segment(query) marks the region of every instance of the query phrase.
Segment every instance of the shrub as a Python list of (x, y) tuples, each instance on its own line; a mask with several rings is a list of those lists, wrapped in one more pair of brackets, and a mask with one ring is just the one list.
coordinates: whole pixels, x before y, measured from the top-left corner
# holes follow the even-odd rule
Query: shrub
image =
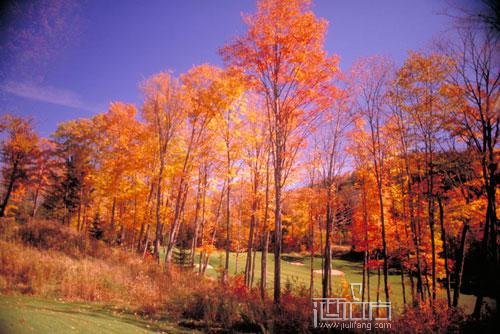
[(46, 221), (33, 221), (19, 226), (18, 232), (18, 236), (24, 244), (38, 248), (38, 249), (62, 251), (66, 254), (73, 256), (78, 256), (85, 252), (86, 246), (86, 237), (67, 227), (54, 222)]
[(426, 303), (418, 306), (408, 308), (392, 322), (392, 331), (399, 333), (439, 333), (460, 332), (460, 327), (465, 318), (462, 310), (455, 308), (448, 308), (445, 300), (435, 300), (433, 306)]

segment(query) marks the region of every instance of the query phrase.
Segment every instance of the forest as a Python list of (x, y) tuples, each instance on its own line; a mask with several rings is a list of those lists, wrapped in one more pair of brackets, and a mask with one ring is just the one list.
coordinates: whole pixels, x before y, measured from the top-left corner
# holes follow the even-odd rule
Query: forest
[(317, 328), (313, 320), (313, 298), (354, 298), (348, 284), (360, 283), (360, 296), (352, 300), (392, 302), (391, 326), (381, 332), (494, 332), (498, 321), (497, 307), (500, 296), (498, 214), (500, 91), (500, 56), (498, 8), (495, 17), (461, 17), (453, 30), (454, 38), (431, 41), (426, 49), (409, 50), (402, 65), (382, 54), (359, 58), (350, 68), (340, 71), (339, 55), (328, 53), (323, 46), (329, 23), (316, 14), (310, 0), (258, 0), (255, 13), (242, 15), (247, 29), (216, 50), (224, 65), (200, 64), (179, 75), (164, 70), (138, 83), (142, 105), (112, 100), (105, 112), (61, 122), (48, 138), (35, 131), (36, 118), (1, 112), (0, 121), (1, 179), (0, 204), (0, 332), (17, 333), (7, 322), (18, 312), (11, 306), (36, 302), (66, 301), (133, 318), (141, 329), (162, 332), (247, 332), (274, 333), (343, 331)]

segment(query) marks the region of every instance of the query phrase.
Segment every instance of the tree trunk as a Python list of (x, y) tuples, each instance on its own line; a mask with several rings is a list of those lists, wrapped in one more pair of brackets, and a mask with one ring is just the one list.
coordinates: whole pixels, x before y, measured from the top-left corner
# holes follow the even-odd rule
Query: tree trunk
[(406, 298), (406, 291), (404, 275), (404, 268), (402, 263), (402, 259), (401, 258), (400, 265), (400, 270), (401, 282), (402, 288), (403, 300), (403, 304), (405, 308), (407, 303)]
[(269, 232), (267, 228), (266, 228), (264, 232), (264, 244), (262, 252), (261, 263), (261, 278), (260, 285), (261, 299), (265, 299), (266, 294), (267, 282), (267, 262), (269, 243)]
[[(113, 242), (115, 238), (115, 220), (116, 202), (116, 197), (113, 197), (111, 213), (111, 224), (110, 222), (111, 228), (111, 232), (113, 233), (112, 238)], [(69, 214), (69, 209), (68, 211), (68, 216)], [(69, 225), (69, 220), (68, 223)]]
[(81, 228), (80, 223), (81, 225), (81, 208), (82, 206), (81, 201), (79, 201), (77, 213), (77, 231), (79, 232)]
[(324, 258), (324, 262), (322, 280), (322, 297), (326, 299), (329, 295), (329, 291), (331, 276), (331, 232), (333, 220), (332, 214), (331, 201), (331, 191), (332, 190), (328, 189), (326, 213), (326, 222), (325, 239)]
[(251, 283), (252, 259), (253, 244), (254, 232), (256, 217), (256, 200), (255, 197), (252, 203), (252, 212), (250, 222), (250, 226), (248, 243), (247, 250), (247, 255), (245, 271), (245, 282), (246, 286), (250, 287)]
[(260, 286), (261, 298), (264, 299), (266, 294), (267, 280), (267, 259), (269, 244), (269, 233), (268, 229), (269, 209), (269, 194), (270, 178), (269, 167), (270, 153), (268, 152), (266, 164), (266, 175), (265, 198), (264, 218), (263, 222), (262, 227), (263, 246), (261, 254), (261, 275)]
[(149, 243), (149, 235), (150, 225), (148, 224), (147, 223), (145, 235), (144, 239), (143, 258), (146, 256), (146, 253), (148, 249)]
[(226, 204), (226, 232), (225, 255), (225, 265), (222, 280), (224, 283), (227, 282), (228, 278), (229, 261), (230, 251), (230, 242), (231, 238), (230, 233), (230, 192), (231, 188), (229, 182), (230, 182), (229, 177), (226, 181), (227, 185)]
[(281, 193), (282, 189), (281, 184), (281, 158), (278, 156), (282, 153), (277, 152), (278, 159), (277, 166), (275, 169), (275, 224), (275, 229), (274, 233), (275, 237), (274, 250), (274, 303), (279, 305), (281, 294), (281, 265), (282, 237), (282, 228), (281, 205)]
[(432, 289), (432, 300), (434, 301), (436, 298), (436, 257), (435, 242), (434, 219), (434, 203), (433, 199), (428, 199), (428, 207), (429, 223), (431, 243), (431, 252), (432, 260), (431, 267)]
[(139, 234), (137, 245), (137, 252), (139, 253), (142, 247), (142, 240), (144, 232), (145, 226), (144, 222), (142, 222)]
[(464, 264), (465, 253), (465, 249), (466, 237), (468, 228), (468, 224), (465, 220), (462, 229), (460, 245), (459, 252), (457, 255), (455, 274), (455, 283), (453, 297), (453, 307), (457, 307), (459, 302), (460, 292), (462, 281), (462, 276)]
[(424, 276), (427, 290), (428, 298), (431, 304), (432, 304), (431, 291), (431, 285), (430, 285), (427, 273), (428, 268), (426, 263), (426, 269), (425, 274)]
[(386, 234), (385, 227), (384, 210), (382, 192), (382, 187), (381, 180), (378, 180), (378, 192), (380, 211), (380, 216), (382, 236), (383, 258), (383, 267), (384, 283), (385, 301), (388, 302), (390, 301), (389, 297), (388, 278), (388, 268), (387, 251)]
[[(486, 287), (492, 282), (493, 295), (498, 306), (499, 298), (498, 275), (494, 274), (498, 269), (499, 265), (498, 260), (498, 254), (499, 248), (497, 244), (497, 238), (496, 233), (498, 222), (496, 215), (496, 181), (495, 179), (496, 165), (493, 161), (493, 157), (490, 158), (491, 164), (486, 168), (491, 169), (488, 179), (486, 171), (482, 171), (485, 179), (487, 198), (487, 204), (486, 217), (483, 232), (483, 239), (481, 245), (481, 252), (485, 262), (483, 266), (480, 280), (480, 284), (472, 316), (479, 320)], [(497, 306), (496, 314), (497, 318), (500, 317), (500, 312)]]
[(367, 283), (366, 281), (367, 289), (367, 301), (370, 301), (370, 292), (371, 294), (370, 287), (370, 268), (368, 264), (370, 257), (370, 253), (371, 252), (367, 251), (367, 264), (366, 273)]
[(190, 263), (191, 267), (194, 267), (195, 255), (198, 242), (199, 226), (199, 212), (201, 205), (201, 197), (202, 189), (201, 191), (202, 179), (201, 171), (200, 169), (198, 184), (196, 199), (195, 210), (194, 225), (194, 229), (191, 246)]
[(362, 280), (362, 296), (361, 301), (364, 302), (365, 300), (366, 281), (367, 262), (367, 251), (366, 248), (363, 254), (363, 261)]
[(379, 260), (379, 255), (378, 252), (376, 257), (377, 261), (377, 286), (376, 301), (379, 301), (380, 299), (380, 286), (381, 276)]
[(255, 268), (256, 261), (257, 247), (253, 247), (253, 251), (252, 264), (250, 284), (250, 287), (253, 287), (254, 284)]
[(168, 236), (168, 239), (165, 248), (165, 265), (168, 266), (171, 261), (172, 253), (174, 246), (175, 248), (176, 241), (184, 206), (187, 194), (187, 186), (186, 181), (183, 176), (179, 182), (175, 204), (174, 215)]
[[(314, 220), (312, 216), (312, 214), (310, 214), (310, 231), (309, 238), (310, 246), (309, 244), (310, 250), (310, 280), (309, 293), (311, 299), (313, 297), (314, 287)], [(312, 210), (310, 207), (310, 211)]]
[(12, 170), (11, 175), (9, 178), (9, 183), (7, 187), (6, 194), (5, 192), (4, 198), (0, 206), (0, 217), (4, 217), (5, 216), (5, 212), (10, 196), (13, 190), (16, 179), (15, 174), (16, 176), (17, 170), (17, 165), (15, 162)]
[(82, 231), (84, 231), (84, 234), (87, 230), (87, 205), (84, 204), (83, 209), (82, 226)]
[(444, 210), (443, 206), (442, 199), (438, 196), (439, 218), (441, 229), (441, 238), (443, 245), (443, 251), (446, 280), (445, 284), (447, 296), (448, 307), (451, 307), (451, 303), (450, 282), (450, 275), (448, 265), (448, 254), (446, 236), (446, 232), (444, 224)]
[[(205, 164), (204, 180), (203, 185), (202, 206), (202, 214), (200, 228), (200, 247), (203, 246), (203, 239), (205, 227), (206, 202), (207, 185), (208, 183), (207, 178), (208, 180), (208, 168)], [(199, 272), (201, 275), (202, 269), (202, 262), (203, 252), (200, 252), (199, 263)]]
[[(215, 218), (215, 223), (216, 223), (213, 230), (211, 238), (211, 244), (213, 245), (215, 242), (216, 237), (217, 227), (219, 223), (220, 214), (222, 207), (224, 196), (226, 189), (226, 184), (224, 184), (221, 191), (220, 198), (219, 202), (218, 203)], [(205, 253), (205, 258), (202, 267), (201, 273), (204, 274), (206, 270), (208, 263), (209, 258), (209, 254)]]
[(418, 167), (419, 180), (418, 187), (416, 203), (417, 203), (415, 222), (415, 241), (417, 268), (417, 293), (419, 293), (421, 301), (425, 301), (424, 284), (422, 276), (422, 265), (420, 253), (420, 247), (421, 225), (421, 200), (420, 196), (421, 192), (420, 189), (420, 185), (422, 181), (420, 175), (420, 167)]

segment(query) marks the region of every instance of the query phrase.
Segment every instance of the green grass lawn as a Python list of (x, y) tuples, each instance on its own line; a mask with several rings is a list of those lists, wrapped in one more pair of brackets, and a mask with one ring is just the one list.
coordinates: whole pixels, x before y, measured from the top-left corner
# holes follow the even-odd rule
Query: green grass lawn
[[(281, 261), (282, 281), (283, 288), (288, 280), (295, 287), (302, 285), (308, 288), (310, 283), (310, 257), (302, 257), (298, 255), (289, 256), (284, 254)], [(332, 276), (332, 289), (334, 293), (341, 291), (343, 286), (350, 283), (362, 283), (362, 263), (337, 259), (333, 259), (331, 268), (341, 271), (346, 275), (338, 276)], [(403, 302), (403, 295), (400, 275), (389, 275), (389, 281), (390, 295), (392, 304), (395, 309), (401, 309)], [(241, 253), (236, 256), (236, 253), (230, 253), (229, 270), (230, 275), (240, 274), (244, 272), (246, 257), (246, 253)], [(215, 277), (219, 275), (218, 268), (225, 263), (225, 252), (215, 252), (210, 256), (209, 263), (213, 268), (206, 269), (209, 276)], [(274, 254), (268, 254), (267, 265), (267, 280), (268, 288), (271, 290), (273, 286), (274, 268)], [(471, 313), (474, 305), (475, 297), (471, 295), (466, 295), (462, 294), (460, 298), (460, 305), (467, 313)], [(376, 271), (372, 271), (370, 277), (370, 300), (375, 301), (377, 288), (377, 275)], [(261, 252), (257, 252), (255, 273), (254, 280), (254, 286), (258, 286), (260, 278), (260, 270)], [(321, 273), (314, 273), (314, 282), (315, 296), (321, 297)], [(315, 257), (313, 260), (313, 270), (321, 270), (321, 258)], [(411, 298), (411, 290), (409, 281), (406, 277), (406, 297), (408, 302)], [(380, 300), (384, 301), (385, 297), (383, 287), (383, 277), (382, 275), (380, 289)], [(291, 263), (303, 263), (302, 267)]]
[(0, 333), (11, 334), (36, 333), (64, 334), (69, 333), (190, 333), (194, 331), (181, 328), (167, 321), (157, 321), (145, 320), (132, 314), (123, 313), (116, 309), (101, 306), (90, 303), (72, 303), (46, 300), (33, 297), (23, 296), (0, 295)]

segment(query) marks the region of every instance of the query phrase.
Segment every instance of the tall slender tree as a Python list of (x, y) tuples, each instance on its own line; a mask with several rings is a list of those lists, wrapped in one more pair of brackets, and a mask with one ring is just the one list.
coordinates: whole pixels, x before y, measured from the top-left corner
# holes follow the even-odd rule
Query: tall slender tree
[(275, 222), (274, 231), (275, 237), (274, 300), (275, 304), (280, 304), (281, 288), (282, 207), (282, 194), (289, 170), (308, 129), (320, 110), (325, 108), (325, 96), (329, 95), (332, 78), (338, 69), (336, 57), (328, 57), (323, 47), (327, 24), (325, 20), (317, 19), (310, 9), (310, 0), (260, 0), (257, 5), (257, 13), (245, 16), (244, 20), (248, 27), (247, 33), (237, 38), (222, 49), (221, 52), (226, 62), (241, 68), (254, 88), (266, 101), (267, 124), (271, 146), (274, 182), (274, 210)]

